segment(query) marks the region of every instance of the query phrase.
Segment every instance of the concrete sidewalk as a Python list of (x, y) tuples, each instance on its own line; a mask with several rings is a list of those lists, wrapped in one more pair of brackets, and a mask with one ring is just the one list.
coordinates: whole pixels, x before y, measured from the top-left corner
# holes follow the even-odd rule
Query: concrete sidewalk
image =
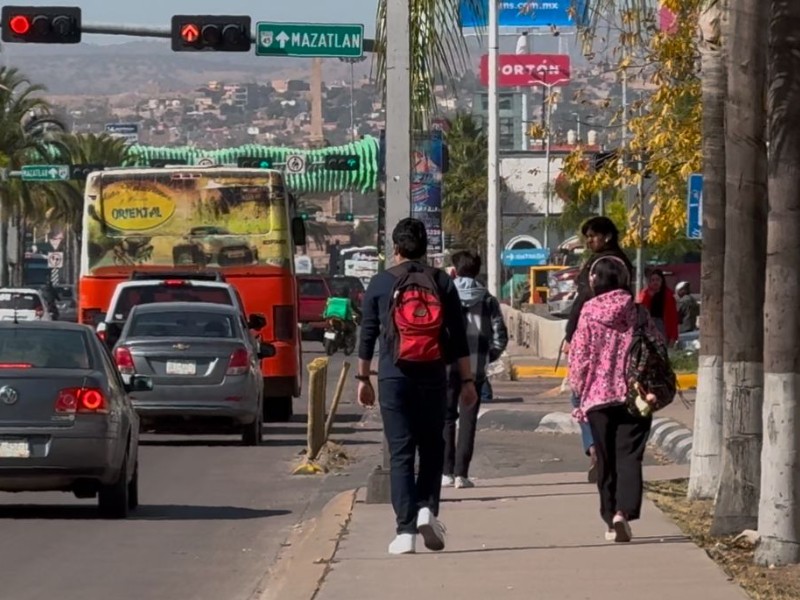
[[(331, 561), (321, 558), (327, 565), (324, 578), (314, 596), (314, 600), (422, 600), (447, 598), (462, 600), (506, 599), (513, 600), (677, 600), (743, 600), (748, 597), (701, 551), (649, 502), (645, 504), (642, 520), (633, 524), (635, 540), (629, 544), (615, 544), (603, 540), (604, 526), (599, 517), (596, 487), (583, 483), (583, 473), (481, 481), (480, 487), (470, 490), (446, 490), (440, 516), (449, 529), (446, 551), (434, 554), (424, 549), (420, 538), (417, 555), (389, 556), (386, 548), (393, 535), (393, 514), (389, 505), (366, 505), (360, 492)], [(648, 479), (664, 479), (687, 475), (686, 467), (648, 467)]]

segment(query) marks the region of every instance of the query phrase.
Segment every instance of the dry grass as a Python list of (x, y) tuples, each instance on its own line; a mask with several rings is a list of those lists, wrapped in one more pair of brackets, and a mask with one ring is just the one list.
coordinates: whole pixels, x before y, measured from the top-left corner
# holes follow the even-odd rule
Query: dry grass
[(646, 484), (646, 489), (651, 500), (668, 516), (700, 547), (735, 581), (755, 600), (797, 600), (800, 596), (800, 566), (770, 569), (753, 565), (754, 546), (745, 540), (735, 541), (733, 536), (725, 537), (713, 537), (708, 533), (711, 525), (713, 513), (713, 503), (709, 501), (690, 501), (686, 499), (688, 481), (684, 480), (677, 481), (655, 482)]

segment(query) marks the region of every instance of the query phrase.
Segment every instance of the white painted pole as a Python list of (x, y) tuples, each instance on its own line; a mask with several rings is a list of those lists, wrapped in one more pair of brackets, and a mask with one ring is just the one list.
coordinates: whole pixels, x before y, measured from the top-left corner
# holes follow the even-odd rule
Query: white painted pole
[(552, 108), (552, 86), (546, 86), (547, 92), (546, 115), (545, 133), (546, 137), (545, 142), (546, 177), (545, 190), (546, 198), (544, 232), (543, 233), (543, 244), (546, 249), (550, 249), (549, 242), (549, 220), (551, 213), (551, 196), (552, 192), (550, 159), (551, 155), (551, 130)]
[(499, 119), (498, 108), (498, 61), (499, 45), (498, 0), (490, 0), (488, 14), (488, 156), (487, 240), (487, 253), (486, 258), (488, 287), (491, 294), (499, 298), (501, 288), (500, 273), (500, 259), (501, 209), (499, 199), (499, 146), (498, 123)]

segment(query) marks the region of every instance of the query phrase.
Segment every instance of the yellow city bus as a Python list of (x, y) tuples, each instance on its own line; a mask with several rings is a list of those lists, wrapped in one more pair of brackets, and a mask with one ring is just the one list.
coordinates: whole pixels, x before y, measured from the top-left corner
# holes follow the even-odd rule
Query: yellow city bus
[(276, 355), (262, 360), (262, 370), (265, 381), (264, 413), (268, 420), (289, 420), (293, 397), (299, 396), (301, 385), (301, 350), (297, 322), (297, 289), (294, 273), (294, 246), (306, 243), (302, 220), (294, 218), (281, 172), (261, 169), (179, 167), (174, 168), (121, 168), (92, 173), (87, 181), (84, 205), (79, 294), (79, 322), (94, 325), (102, 319), (118, 283), (143, 274), (167, 278), (170, 273), (221, 272), (225, 281), (236, 288), (247, 312), (264, 314), (267, 323), (258, 333), (261, 339), (275, 346)]

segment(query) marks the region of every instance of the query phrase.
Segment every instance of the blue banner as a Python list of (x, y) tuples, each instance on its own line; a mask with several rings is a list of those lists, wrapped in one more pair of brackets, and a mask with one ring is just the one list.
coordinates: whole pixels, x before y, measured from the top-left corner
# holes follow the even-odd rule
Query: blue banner
[[(535, 1), (514, 0), (498, 2), (498, 20), (500, 28), (528, 28), (556, 26), (561, 27), (572, 27), (578, 25), (584, 13), (586, 0), (565, 0)], [(461, 0), (460, 11), (460, 24), (462, 28), (479, 27), (486, 27), (488, 23), (488, 0), (480, 0), (481, 4), (477, 8), (475, 0)]]
[(428, 249), (430, 254), (442, 253), (442, 195), (443, 163), (444, 155), (442, 131), (432, 131), (427, 137), (415, 139), (413, 149), (411, 183), (412, 217), (419, 219), (425, 224), (428, 237)]
[(520, 267), (543, 266), (547, 265), (550, 257), (550, 250), (543, 248), (531, 248), (527, 249), (521, 249), (505, 250), (502, 252), (501, 259), (503, 265), (510, 268), (515, 267)]
[(702, 239), (702, 208), (703, 178), (703, 174), (690, 174), (687, 188), (687, 237), (690, 239)]

